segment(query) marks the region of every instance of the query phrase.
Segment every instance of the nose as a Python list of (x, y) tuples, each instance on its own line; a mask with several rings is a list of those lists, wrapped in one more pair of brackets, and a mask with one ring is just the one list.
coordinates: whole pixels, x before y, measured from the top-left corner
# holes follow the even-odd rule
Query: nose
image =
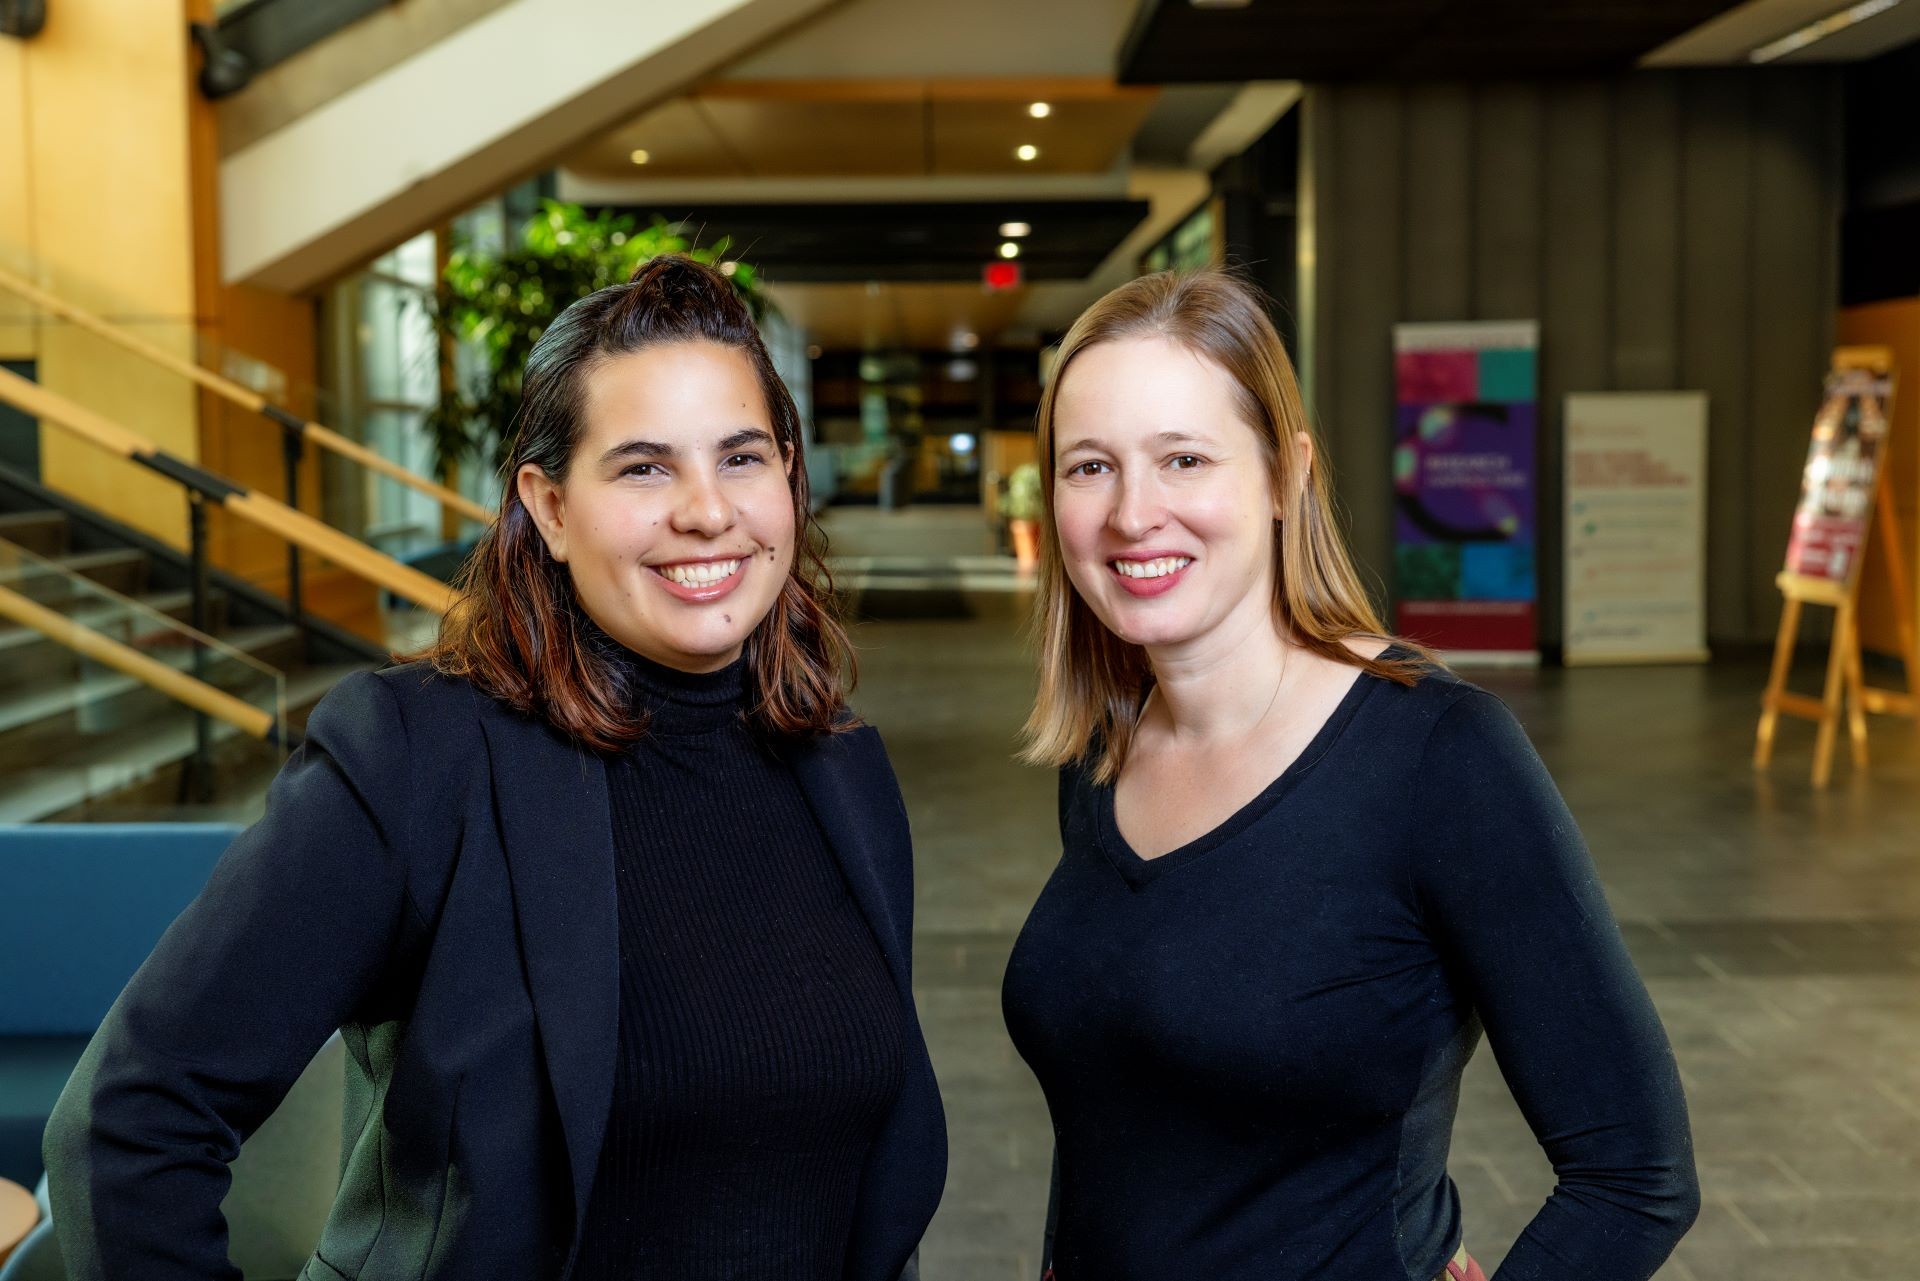
[(1165, 521), (1165, 507), (1155, 478), (1149, 473), (1131, 470), (1121, 474), (1108, 520), (1109, 528), (1119, 536), (1130, 541), (1138, 541), (1160, 527)]
[(697, 474), (686, 479), (672, 515), (672, 525), (676, 532), (717, 538), (733, 527), (738, 516), (735, 508), (715, 476)]

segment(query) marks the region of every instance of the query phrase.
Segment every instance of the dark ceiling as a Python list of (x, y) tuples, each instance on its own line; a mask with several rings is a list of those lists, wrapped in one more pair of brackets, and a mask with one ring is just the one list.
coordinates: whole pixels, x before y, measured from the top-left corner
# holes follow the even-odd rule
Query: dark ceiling
[(696, 209), (616, 208), (646, 221), (657, 214), (682, 223), (703, 244), (730, 235), (734, 251), (782, 284), (884, 280), (894, 282), (979, 282), (984, 265), (999, 258), (1002, 222), (1026, 221), (1032, 233), (1020, 239), (1020, 261), (1026, 280), (1079, 280), (1089, 276), (1149, 213), (1148, 202), (1127, 200), (1027, 201), (1003, 200), (994, 202), (700, 206)]
[(1143, 0), (1119, 57), (1119, 80), (1129, 84), (1295, 79), (1303, 80), (1528, 78), (1605, 72), (1629, 67), (1641, 56), (1735, 5), (1734, 0), (1254, 0), (1244, 8), (1199, 8), (1188, 0)]

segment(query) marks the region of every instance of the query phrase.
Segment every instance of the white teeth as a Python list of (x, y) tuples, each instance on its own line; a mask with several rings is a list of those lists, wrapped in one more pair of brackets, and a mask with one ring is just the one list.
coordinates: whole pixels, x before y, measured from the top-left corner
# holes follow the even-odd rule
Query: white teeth
[(1164, 557), (1150, 561), (1115, 560), (1111, 565), (1123, 576), (1138, 579), (1150, 579), (1164, 576), (1182, 569), (1192, 562), (1190, 557)]
[(722, 561), (682, 564), (659, 567), (660, 573), (677, 584), (695, 588), (714, 585), (730, 577), (742, 563), (740, 559)]

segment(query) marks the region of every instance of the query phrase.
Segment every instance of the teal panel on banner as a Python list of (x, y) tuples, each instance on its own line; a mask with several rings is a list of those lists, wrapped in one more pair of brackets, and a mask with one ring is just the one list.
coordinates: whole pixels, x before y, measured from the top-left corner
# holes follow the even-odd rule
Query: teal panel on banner
[(1479, 352), (1478, 369), (1478, 395), (1481, 400), (1518, 402), (1535, 400), (1537, 392), (1537, 353), (1533, 348), (1520, 349), (1490, 349)]

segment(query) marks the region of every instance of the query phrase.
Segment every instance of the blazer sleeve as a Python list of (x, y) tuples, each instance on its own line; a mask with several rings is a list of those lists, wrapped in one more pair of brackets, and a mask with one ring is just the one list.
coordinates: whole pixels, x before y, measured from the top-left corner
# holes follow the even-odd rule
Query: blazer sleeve
[(1556, 1173), (1556, 1187), (1504, 1259), (1495, 1281), (1647, 1281), (1667, 1257), (1698, 1213), (1699, 1196), (1688, 1121), (1676, 1063), (1660, 1020), (1627, 951), (1575, 822), (1523, 731), (1499, 699), (1472, 689), (1446, 706), (1427, 740), (1416, 788), (1414, 886), (1428, 928), (1452, 969), (1468, 987), (1501, 1071)]
[(241, 1143), (267, 1118), (326, 1039), (353, 1015), (389, 964), (411, 913), (403, 856), (409, 845), (411, 743), (398, 701), (384, 680), (360, 672), (344, 680), (314, 709), (304, 745), (291, 756), (271, 787), (264, 817), (234, 840), (203, 891), (171, 926), (107, 1015), (59, 1100), (44, 1140), (54, 1220), (71, 1281), (241, 1281), (228, 1257), (226, 1224), (220, 1208)]

